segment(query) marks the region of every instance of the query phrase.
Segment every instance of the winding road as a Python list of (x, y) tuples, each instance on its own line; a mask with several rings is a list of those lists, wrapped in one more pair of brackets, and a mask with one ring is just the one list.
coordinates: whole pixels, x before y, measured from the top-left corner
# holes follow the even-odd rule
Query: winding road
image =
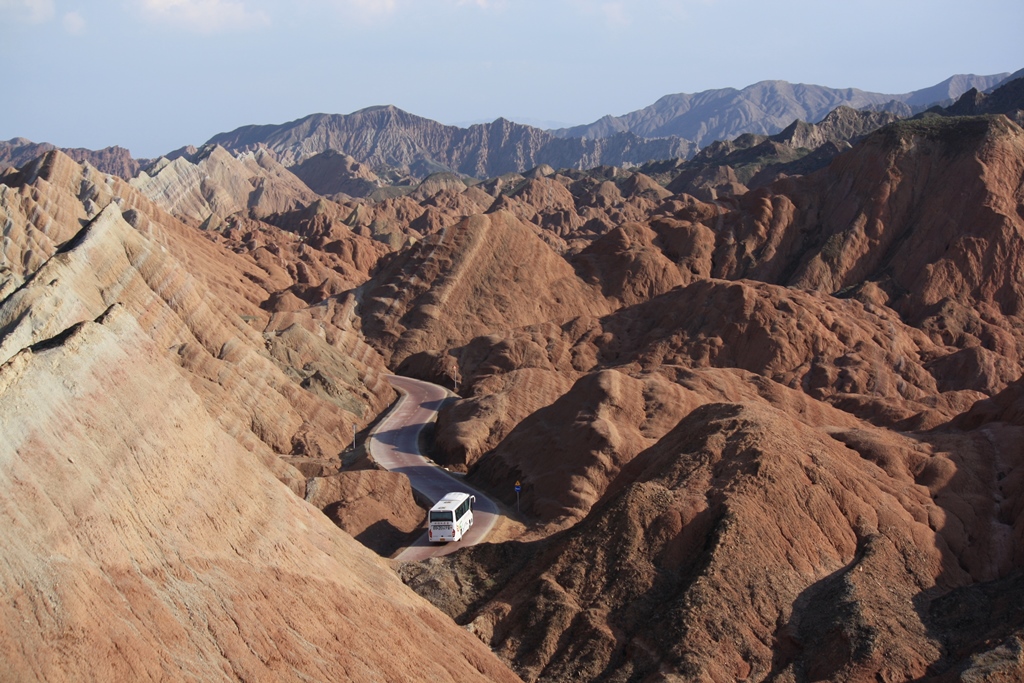
[(394, 556), (399, 561), (417, 561), (450, 553), (464, 546), (481, 542), (493, 528), (500, 515), (496, 504), (485, 495), (451, 475), (420, 454), (418, 442), (420, 432), (434, 418), (448, 394), (444, 388), (430, 383), (399, 376), (388, 376), (388, 380), (402, 395), (397, 404), (369, 438), (369, 452), (373, 460), (385, 469), (407, 475), (413, 489), (435, 502), (449, 492), (459, 491), (475, 495), (474, 524), (460, 542), (444, 544), (430, 544), (425, 533), (413, 544)]

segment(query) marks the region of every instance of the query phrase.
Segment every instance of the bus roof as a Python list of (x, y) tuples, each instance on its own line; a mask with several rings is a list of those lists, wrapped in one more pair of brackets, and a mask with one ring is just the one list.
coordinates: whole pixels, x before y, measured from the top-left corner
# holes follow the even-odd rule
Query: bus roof
[(433, 511), (438, 511), (453, 510), (472, 495), (470, 494), (459, 492), (450, 492), (437, 502), (431, 509)]

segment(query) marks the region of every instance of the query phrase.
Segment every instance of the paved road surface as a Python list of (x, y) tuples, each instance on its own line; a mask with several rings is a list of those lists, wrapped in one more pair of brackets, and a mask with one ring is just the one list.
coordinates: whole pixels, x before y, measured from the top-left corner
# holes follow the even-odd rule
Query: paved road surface
[(397, 554), (394, 558), (404, 561), (416, 561), (453, 552), (461, 547), (481, 542), (495, 525), (499, 514), (497, 507), (489, 498), (430, 462), (419, 453), (418, 438), (423, 427), (431, 421), (447, 396), (446, 390), (433, 384), (399, 376), (388, 376), (389, 381), (402, 395), (397, 405), (379, 426), (370, 438), (369, 450), (374, 461), (387, 470), (401, 472), (408, 476), (414, 489), (435, 502), (449, 492), (459, 491), (475, 494), (474, 525), (459, 543), (436, 544), (428, 543), (426, 532), (411, 546)]

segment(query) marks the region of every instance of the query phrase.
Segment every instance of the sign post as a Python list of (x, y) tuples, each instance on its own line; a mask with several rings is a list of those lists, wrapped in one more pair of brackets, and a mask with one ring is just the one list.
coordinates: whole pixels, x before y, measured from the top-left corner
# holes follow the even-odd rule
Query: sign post
[(515, 489), (517, 500), (517, 514), (521, 513), (520, 512), (520, 496), (521, 486), (520, 481), (517, 480), (515, 484)]

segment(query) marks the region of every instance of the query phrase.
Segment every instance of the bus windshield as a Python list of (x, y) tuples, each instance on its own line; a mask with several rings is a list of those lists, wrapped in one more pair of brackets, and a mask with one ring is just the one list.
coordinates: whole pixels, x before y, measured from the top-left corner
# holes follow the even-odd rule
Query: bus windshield
[(429, 519), (430, 522), (453, 522), (453, 513), (450, 511), (431, 511)]

